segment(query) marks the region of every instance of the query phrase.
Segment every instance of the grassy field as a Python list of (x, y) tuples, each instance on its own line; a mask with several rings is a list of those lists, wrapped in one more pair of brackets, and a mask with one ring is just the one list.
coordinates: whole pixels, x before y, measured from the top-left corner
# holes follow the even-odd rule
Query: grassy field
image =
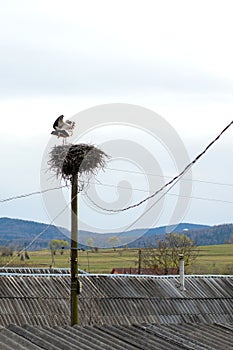
[[(113, 267), (129, 267), (133, 268), (138, 266), (138, 249), (118, 249), (115, 251), (111, 249), (100, 250), (98, 252), (86, 251), (79, 251), (79, 268), (92, 273), (110, 273)], [(186, 269), (186, 273), (199, 274), (233, 274), (233, 245), (218, 245), (214, 246), (209, 246), (199, 247), (199, 254), (194, 264)], [(35, 251), (29, 252), (30, 260), (21, 261), (17, 255), (14, 255), (13, 258), (1, 257), (0, 261), (0, 265), (3, 266), (9, 262), (9, 266), (34, 267), (50, 267), (52, 263), (51, 254), (49, 250), (42, 250), (40, 251)], [(55, 257), (55, 267), (59, 268), (64, 267), (69, 267), (69, 250), (65, 250), (62, 256), (58, 251)]]
[(199, 255), (192, 267), (192, 269), (195, 273), (224, 274), (233, 274), (233, 245), (229, 244), (223, 244), (225, 245), (206, 246), (200, 247)]

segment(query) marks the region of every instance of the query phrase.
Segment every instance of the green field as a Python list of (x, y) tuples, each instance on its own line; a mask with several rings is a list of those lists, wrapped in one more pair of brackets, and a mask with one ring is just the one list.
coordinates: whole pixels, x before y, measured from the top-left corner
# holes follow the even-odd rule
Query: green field
[[(138, 266), (138, 249), (118, 249), (115, 251), (112, 249), (101, 249), (97, 252), (91, 251), (92, 250), (84, 251), (79, 251), (79, 268), (87, 271), (91, 273), (110, 273), (113, 268), (119, 267), (129, 268), (129, 267), (133, 268)], [(199, 255), (194, 264), (186, 269), (186, 273), (197, 274), (233, 274), (233, 245), (227, 244), (229, 245), (219, 245), (198, 247), (199, 251)], [(4, 257), (0, 257), (0, 265), (3, 266), (9, 263), (8, 266), (29, 267), (42, 267), (46, 268), (50, 267), (52, 263), (50, 250), (42, 250), (40, 251), (35, 251), (29, 252), (30, 258), (29, 260), (21, 261), (19, 257), (15, 254), (12, 258)], [(69, 250), (65, 250), (63, 256), (58, 251), (55, 256), (55, 267), (60, 268), (65, 268), (69, 267)]]
[(191, 272), (196, 274), (200, 273), (201, 274), (205, 273), (206, 274), (233, 274), (233, 244), (224, 244), (222, 245), (206, 246), (200, 247), (199, 255), (192, 267)]

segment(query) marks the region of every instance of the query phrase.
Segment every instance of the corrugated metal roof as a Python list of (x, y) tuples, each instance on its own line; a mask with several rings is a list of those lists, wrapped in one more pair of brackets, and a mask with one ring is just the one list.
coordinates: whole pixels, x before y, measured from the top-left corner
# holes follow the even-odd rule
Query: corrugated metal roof
[[(80, 325), (107, 324), (127, 325), (148, 322), (160, 324), (189, 322), (214, 323), (233, 323), (233, 276), (187, 276), (185, 280), (185, 291), (180, 290), (178, 276), (161, 277), (143, 276), (95, 275), (80, 275), (80, 280), (83, 285), (82, 292), (79, 298), (79, 315)], [(19, 325), (27, 324), (45, 326), (62, 326), (70, 324), (70, 276), (65, 274), (51, 275), (39, 275), (34, 273), (32, 274), (0, 274), (0, 325), (5, 326), (11, 323)]]
[(83, 350), (133, 350), (137, 349), (146, 350), (186, 350), (228, 350), (233, 349), (233, 325), (228, 325), (216, 324), (212, 325), (192, 324), (156, 325), (152, 324), (140, 324), (142, 325), (119, 326), (112, 326), (108, 325), (91, 327), (91, 326), (82, 327), (78, 326), (71, 327), (67, 326), (63, 327), (42, 327), (27, 325), (22, 326), (10, 325), (8, 327), (0, 329), (0, 346), (1, 350), (38, 350), (42, 349), (51, 350), (72, 350), (76, 349)]
[[(19, 274), (24, 275), (50, 275), (65, 274), (70, 275), (70, 269), (68, 268), (33, 268), (13, 267), (7, 267), (1, 268), (0, 266), (0, 275), (4, 275), (5, 274), (10, 275), (15, 275)], [(79, 269), (79, 274), (88, 274), (86, 271)]]

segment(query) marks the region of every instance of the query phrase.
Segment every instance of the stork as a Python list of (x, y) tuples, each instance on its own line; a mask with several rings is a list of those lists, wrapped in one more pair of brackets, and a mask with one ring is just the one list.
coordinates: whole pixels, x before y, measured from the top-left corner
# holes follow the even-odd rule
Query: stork
[(72, 136), (74, 127), (75, 127), (75, 122), (68, 120), (65, 121), (63, 120), (64, 116), (62, 115), (58, 117), (53, 124), (53, 126), (54, 130), (50, 133), (53, 135), (58, 137), (58, 138), (62, 137), (63, 139), (63, 145), (66, 141), (66, 138)]

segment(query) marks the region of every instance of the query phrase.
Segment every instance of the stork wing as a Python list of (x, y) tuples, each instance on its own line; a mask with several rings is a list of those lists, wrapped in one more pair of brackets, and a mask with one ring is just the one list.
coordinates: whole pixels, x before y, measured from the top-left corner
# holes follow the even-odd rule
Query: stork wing
[(63, 120), (64, 116), (62, 115), (58, 117), (55, 121), (53, 125), (53, 127), (56, 131), (58, 129), (56, 128), (61, 128), (63, 124)]
[(74, 121), (66, 120), (66, 122), (64, 124), (64, 129), (69, 130), (70, 130), (74, 129), (75, 125), (75, 122)]
[(56, 136), (59, 137), (63, 137), (65, 138), (70, 136), (68, 132), (65, 130), (60, 129), (56, 129), (56, 130), (51, 132), (51, 134)]

